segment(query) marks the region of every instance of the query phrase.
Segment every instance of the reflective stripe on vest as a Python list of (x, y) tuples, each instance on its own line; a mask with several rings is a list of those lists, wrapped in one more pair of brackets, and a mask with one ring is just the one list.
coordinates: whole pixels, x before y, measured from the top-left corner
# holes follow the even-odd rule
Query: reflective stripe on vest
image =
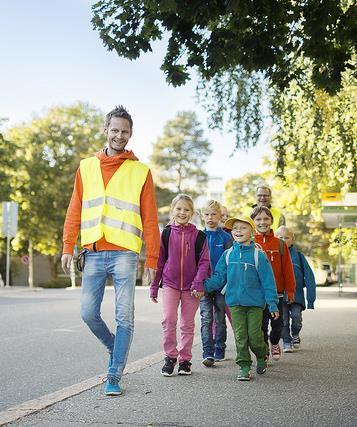
[(105, 188), (100, 167), (100, 161), (96, 156), (81, 161), (80, 169), (83, 186), (83, 194), (81, 224), (81, 239), (82, 245), (93, 243), (100, 239), (104, 235), (106, 241), (133, 251), (139, 253), (141, 249), (143, 229), (140, 213), (140, 199), (142, 188), (146, 180), (149, 169), (146, 165), (134, 160), (125, 160), (112, 177)]
[[(105, 199), (107, 205), (110, 205), (115, 207), (119, 209), (127, 210), (135, 212), (140, 215), (140, 207), (134, 204), (130, 203), (111, 197), (106, 196)], [(83, 201), (82, 206), (84, 208), (89, 208), (93, 207), (100, 206), (102, 205), (104, 201), (104, 197), (100, 197), (95, 199)]]

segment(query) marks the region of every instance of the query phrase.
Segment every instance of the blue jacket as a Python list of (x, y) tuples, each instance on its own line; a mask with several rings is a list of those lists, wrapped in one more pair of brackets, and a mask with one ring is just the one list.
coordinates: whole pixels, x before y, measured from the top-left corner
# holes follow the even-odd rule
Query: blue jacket
[(205, 229), (203, 230), (207, 237), (211, 266), (213, 272), (216, 266), (216, 265), (222, 254), (227, 248), (231, 246), (232, 239), (231, 235), (224, 231), (222, 228), (218, 227), (217, 230), (213, 231)]
[(222, 290), (227, 283), (225, 298), (227, 306), (236, 306), (238, 305), (250, 307), (251, 306), (264, 308), (267, 303), (270, 312), (277, 312), (278, 299), (275, 281), (271, 265), (267, 257), (263, 251), (259, 250), (258, 255), (258, 269), (256, 269), (254, 257), (255, 246), (253, 242), (248, 245), (242, 245), (234, 242), (232, 251), (229, 256), (228, 266), (226, 260), (226, 250), (222, 255), (217, 264), (213, 275), (204, 281), (204, 287), (206, 292), (211, 292), (215, 290)]
[(305, 310), (306, 304), (304, 292), (304, 287), (306, 287), (307, 292), (307, 309), (314, 309), (314, 302), (316, 298), (316, 285), (314, 276), (313, 272), (306, 259), (302, 252), (298, 251), (295, 246), (292, 245), (289, 249), (291, 259), (293, 266), (296, 284), (296, 288), (294, 298), (294, 302), (300, 304)]

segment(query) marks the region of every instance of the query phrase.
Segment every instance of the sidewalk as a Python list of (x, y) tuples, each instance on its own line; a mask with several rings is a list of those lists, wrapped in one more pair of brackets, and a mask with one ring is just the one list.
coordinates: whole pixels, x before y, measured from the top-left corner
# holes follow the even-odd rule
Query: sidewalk
[[(355, 290), (338, 297), (338, 288), (319, 288), (316, 310), (304, 311), (304, 325), (302, 333), (302, 348), (292, 354), (283, 354), (279, 362), (271, 361), (265, 375), (256, 375), (254, 363), (251, 382), (237, 382), (238, 367), (234, 362), (235, 355), (232, 331), (228, 327), (227, 360), (218, 364), (213, 368), (205, 368), (201, 363), (201, 347), (199, 343), (193, 347), (193, 375), (187, 376), (161, 377), (160, 372), (162, 363), (157, 356), (153, 357), (153, 364), (134, 369), (122, 379), (124, 394), (119, 397), (105, 397), (100, 385), (9, 424), (15, 426), (44, 426), (48, 427), (67, 426), (176, 426), (180, 427), (253, 426), (356, 426), (357, 376), (356, 362), (357, 346), (357, 303)], [(138, 366), (134, 361), (129, 367)]]
[[(253, 369), (253, 380), (249, 382), (239, 382), (235, 379), (238, 371), (234, 361), (234, 347), (231, 331), (228, 340), (227, 361), (219, 363), (215, 368), (205, 368), (201, 363), (201, 349), (199, 344), (194, 347), (192, 376), (175, 376), (167, 378), (160, 375), (161, 362), (133, 374), (125, 375), (122, 380), (124, 394), (119, 397), (105, 397), (101, 385), (11, 424), (21, 426), (82, 426), (87, 424), (93, 426), (201, 426), (333, 426), (355, 426), (357, 414), (355, 402), (357, 382), (355, 360), (351, 355), (356, 354), (357, 345), (356, 340), (338, 338), (336, 343), (327, 342), (326, 337), (331, 333), (331, 329), (327, 324), (326, 310), (321, 310), (319, 324), (323, 325), (318, 335), (312, 321), (305, 331), (301, 350), (289, 355), (283, 355), (279, 362), (271, 362), (267, 374), (258, 376)], [(343, 352), (334, 355), (333, 348), (344, 348), (344, 354), (349, 355), (342, 361)], [(356, 322), (351, 325), (355, 332)]]

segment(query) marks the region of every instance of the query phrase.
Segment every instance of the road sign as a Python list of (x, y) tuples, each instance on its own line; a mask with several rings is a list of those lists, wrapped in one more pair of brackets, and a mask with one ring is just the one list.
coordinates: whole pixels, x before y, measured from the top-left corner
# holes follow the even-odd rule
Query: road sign
[(337, 192), (330, 192), (328, 193), (322, 193), (321, 199), (322, 199), (323, 204), (326, 203), (340, 202), (342, 201), (342, 197), (341, 193)]
[(2, 236), (12, 238), (16, 236), (17, 232), (18, 218), (18, 203), (14, 202), (2, 202)]
[(22, 263), (26, 265), (29, 264), (29, 255), (23, 255), (21, 258)]

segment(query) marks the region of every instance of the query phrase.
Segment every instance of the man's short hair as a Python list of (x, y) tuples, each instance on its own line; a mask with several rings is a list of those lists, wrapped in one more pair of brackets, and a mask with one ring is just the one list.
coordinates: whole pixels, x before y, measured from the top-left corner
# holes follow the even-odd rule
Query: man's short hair
[(204, 206), (203, 206), (201, 210), (202, 214), (205, 210), (209, 209), (213, 209), (219, 212), (219, 214), (222, 214), (222, 208), (221, 204), (217, 201), (213, 200), (208, 200)]
[(132, 131), (133, 125), (133, 121), (131, 116), (127, 110), (126, 108), (121, 105), (118, 105), (106, 115), (104, 127), (105, 130), (107, 130), (109, 126), (110, 122), (113, 117), (122, 118), (128, 120), (131, 129)]
[(264, 206), (258, 206), (254, 208), (250, 215), (250, 219), (251, 217), (254, 221), (255, 216), (256, 217), (261, 213), (263, 212), (271, 218), (272, 221), (272, 223), (274, 219), (272, 214), (269, 208), (268, 208)]
[(256, 193), (257, 193), (259, 189), (267, 189), (269, 192), (271, 197), (272, 193), (270, 187), (266, 184), (261, 184), (257, 186), (256, 189)]

